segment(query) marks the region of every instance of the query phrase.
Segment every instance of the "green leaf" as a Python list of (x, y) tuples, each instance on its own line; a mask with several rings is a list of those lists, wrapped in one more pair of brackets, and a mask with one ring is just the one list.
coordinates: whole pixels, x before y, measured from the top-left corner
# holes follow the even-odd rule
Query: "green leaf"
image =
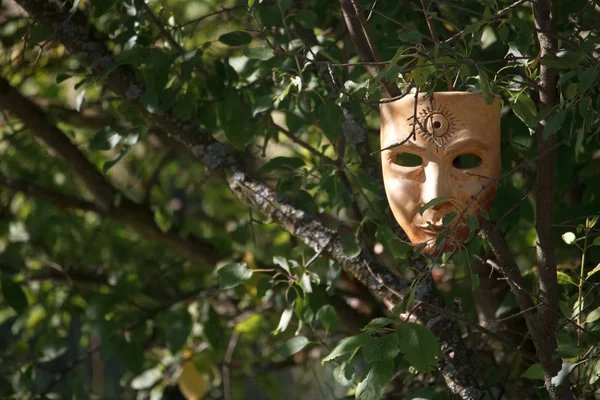
[(107, 151), (112, 149), (119, 144), (123, 137), (119, 131), (109, 126), (107, 126), (98, 131), (91, 140), (89, 144), (90, 149), (92, 150)]
[(326, 362), (331, 361), (342, 356), (355, 352), (365, 341), (368, 335), (362, 334), (361, 335), (353, 336), (342, 339), (336, 346), (329, 354), (329, 355), (322, 360), (322, 365)]
[(470, 277), (472, 290), (476, 290), (479, 286), (480, 284), (480, 280), (479, 275), (475, 274), (471, 274)]
[(333, 142), (337, 141), (341, 135), (341, 126), (343, 122), (343, 114), (339, 106), (332, 101), (326, 98), (327, 99), (323, 99), (323, 103), (319, 105), (317, 112), (317, 118), (320, 127), (326, 136)]
[(432, 78), (435, 77), (435, 66), (428, 62), (424, 56), (419, 56), (417, 59), (417, 64), (411, 73), (414, 82), (416, 86), (420, 88), (424, 86), (431, 81)]
[(151, 387), (163, 377), (162, 373), (158, 368), (153, 368), (143, 372), (139, 375), (134, 378), (131, 382), (131, 388), (137, 390), (142, 390), (147, 389)]
[(586, 349), (576, 346), (578, 345), (567, 343), (559, 344), (555, 352), (555, 357), (566, 358), (573, 358), (582, 355), (586, 352)]
[(353, 367), (351, 363), (347, 362), (343, 362), (335, 368), (334, 367), (333, 373), (334, 379), (343, 386), (347, 387), (353, 385), (354, 378), (355, 376), (355, 372)]
[(400, 344), (401, 350), (407, 361), (421, 373), (429, 373), (437, 363), (437, 357), (441, 351), (440, 346), (435, 336), (431, 331), (424, 327), (414, 323), (403, 323), (398, 330), (398, 334), (400, 338)]
[(248, 47), (244, 49), (244, 54), (250, 59), (262, 60), (263, 61), (268, 60), (274, 57), (274, 53), (272, 49), (268, 47), (260, 47), (250, 48)]
[(304, 293), (308, 294), (313, 292), (310, 276), (310, 274), (305, 272), (306, 273), (303, 273), (299, 281), (300, 286), (304, 292)]
[(590, 67), (578, 73), (577, 75), (579, 82), (577, 89), (577, 93), (582, 96), (586, 90), (587, 91), (594, 83), (598, 75), (598, 71), (597, 67)]
[(327, 332), (336, 330), (339, 324), (339, 320), (336, 312), (334, 308), (330, 305), (324, 305), (317, 311), (316, 315), (316, 319), (321, 321)]
[(245, 102), (243, 94), (239, 93), (232, 89), (227, 89), (223, 94), (223, 101), (218, 103), (216, 109), (219, 121), (226, 137), (235, 148), (242, 151), (257, 133), (256, 127), (253, 125), (254, 121), (251, 115), (251, 109), (242, 104)]
[(420, 215), (423, 215), (423, 211), (424, 212), (428, 209), (438, 204), (445, 202), (449, 200), (449, 198), (445, 197), (438, 197), (428, 202), (424, 205), (420, 207), (419, 207), (418, 211)]
[(467, 226), (468, 226), (470, 230), (474, 231), (479, 229), (479, 222), (476, 216), (472, 215), (469, 215), (467, 218)]
[(103, 173), (105, 174), (120, 161), (127, 154), (128, 150), (122, 150), (118, 155), (117, 157), (112, 160), (107, 161), (103, 164), (102, 169)]
[(255, 0), (248, 0), (248, 8), (252, 8), (255, 2)]
[(457, 212), (452, 211), (452, 212), (447, 213), (443, 216), (442, 220), (442, 224), (443, 226), (447, 226), (457, 215)]
[(393, 375), (394, 371), (394, 364), (393, 360), (386, 360), (374, 363), (366, 377), (357, 385), (356, 392), (356, 399), (365, 400), (379, 400), (383, 397), (385, 390)]
[(537, 115), (537, 111), (536, 106), (534, 102), (527, 94), (523, 92), (511, 99), (510, 104), (512, 109), (516, 116), (524, 122), (529, 128), (534, 128), (536, 124), (535, 116)]
[(295, 19), (304, 27), (313, 30), (318, 21), (318, 15), (314, 11), (307, 9), (300, 9), (295, 15)]
[(56, 76), (55, 83), (58, 84), (59, 84), (68, 79), (72, 77), (71, 75), (67, 74), (59, 74)]
[(3, 277), (1, 281), (1, 292), (5, 302), (19, 314), (23, 313), (27, 309), (28, 305), (28, 301), (26, 296), (20, 284), (8, 277)]
[(479, 74), (480, 80), (480, 88), (486, 104), (490, 105), (494, 102), (495, 98), (487, 73), (483, 70), (478, 67), (477, 69)]
[(520, 377), (528, 379), (533, 380), (544, 380), (544, 376), (542, 366), (538, 363), (534, 364), (532, 364)]
[(556, 69), (572, 69), (577, 65), (579, 61), (573, 58), (558, 58), (553, 55), (545, 55), (540, 59), (540, 63), (545, 66)]
[(593, 242), (592, 245), (593, 246), (600, 246), (600, 236), (598, 237), (596, 237)]
[(293, 308), (287, 308), (282, 312), (279, 323), (275, 331), (273, 331), (273, 334), (276, 335), (279, 333), (284, 332), (287, 328), (290, 322), (293, 315)]
[(351, 259), (357, 257), (361, 252), (361, 248), (357, 240), (354, 236), (348, 236), (344, 238), (344, 243), (343, 254), (347, 257)]
[(76, 97), (75, 100), (75, 110), (79, 112), (83, 103), (87, 89), (84, 88)]
[(30, 34), (31, 44), (34, 45), (44, 41), (48, 41), (53, 39), (54, 35), (52, 31), (48, 29), (44, 26), (40, 24), (36, 23), (31, 27)]
[(399, 315), (406, 312), (410, 312), (412, 310), (414, 302), (414, 298), (416, 290), (415, 289), (416, 285), (411, 285), (406, 292), (404, 296), (400, 302), (396, 304), (392, 310), (394, 315)]
[(589, 385), (594, 385), (596, 382), (600, 377), (600, 360), (596, 360), (591, 369), (590, 374)]
[(229, 289), (238, 286), (252, 277), (253, 271), (248, 268), (247, 264), (243, 263), (231, 263), (220, 268), (217, 273), (220, 279), (220, 290)]
[(590, 277), (596, 273), (600, 271), (600, 262), (595, 268), (587, 273), (586, 279)]
[(364, 361), (368, 363), (389, 359), (392, 359), (397, 356), (400, 351), (400, 337), (395, 333), (390, 334), (379, 337), (371, 336), (367, 336), (366, 340), (361, 349)]
[(368, 332), (374, 331), (377, 331), (384, 327), (394, 323), (395, 321), (392, 319), (383, 317), (379, 317), (372, 320), (361, 330)]
[(279, 266), (283, 269), (289, 274), (287, 275), (291, 275), (291, 272), (290, 267), (287, 260), (283, 257), (279, 256), (274, 256), (273, 259), (273, 263)]
[(121, 359), (127, 368), (135, 373), (141, 372), (143, 367), (144, 359), (144, 350), (141, 344), (137, 342), (131, 342), (121, 341), (118, 345), (118, 353)]
[(164, 330), (165, 340), (169, 349), (172, 354), (176, 354), (186, 343), (192, 329), (193, 322), (191, 316), (186, 307), (180, 305), (166, 313), (159, 318), (163, 332)]
[(576, 243), (576, 235), (572, 232), (566, 232), (561, 236), (564, 242), (569, 245)]
[(392, 68), (396, 67), (397, 62), (401, 59), (406, 49), (401, 46), (396, 52), (390, 61), (377, 75), (373, 80), (371, 84), (372, 90), (374, 91), (380, 81), (389, 74)]
[(303, 349), (308, 345), (309, 341), (306, 337), (302, 336), (297, 336), (292, 338), (285, 342), (283, 346), (279, 349), (278, 354), (283, 357), (288, 357), (292, 355), (297, 353)]
[(547, 119), (546, 125), (543, 131), (543, 139), (547, 139), (551, 136), (559, 131), (562, 125), (567, 114), (567, 110), (562, 110), (553, 115)]
[(305, 163), (303, 159), (296, 157), (288, 157), (280, 156), (274, 158), (270, 160), (259, 168), (258, 173), (261, 174), (266, 174), (277, 170), (292, 171), (305, 166)]
[(222, 35), (217, 39), (224, 44), (230, 46), (239, 46), (247, 44), (252, 41), (252, 36), (246, 32), (242, 31), (236, 31), (230, 32)]
[(557, 276), (558, 284), (560, 285), (564, 285), (571, 284), (577, 286), (575, 282), (573, 282), (572, 278), (567, 274), (561, 271), (557, 271)]
[(208, 317), (204, 325), (204, 335), (207, 341), (213, 349), (217, 350), (223, 348), (225, 341), (225, 333), (221, 317), (215, 310), (214, 307), (210, 306), (208, 312)]
[(406, 30), (402, 32), (397, 36), (397, 37), (399, 41), (410, 43), (420, 43), (423, 37), (421, 33), (417, 30)]
[(600, 319), (600, 307), (596, 308), (596, 309), (589, 313), (586, 319), (586, 323), (592, 323)]

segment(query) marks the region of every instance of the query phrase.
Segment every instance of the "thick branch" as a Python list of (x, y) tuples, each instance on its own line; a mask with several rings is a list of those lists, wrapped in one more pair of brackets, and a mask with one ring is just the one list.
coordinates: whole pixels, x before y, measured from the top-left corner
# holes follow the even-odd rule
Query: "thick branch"
[(530, 295), (526, 289), (525, 283), (518, 266), (504, 238), (495, 225), (486, 220), (482, 224), (480, 234), (489, 244), (493, 252), (496, 257), (497, 263), (491, 266), (499, 271), (507, 280), (521, 310), (523, 311), (534, 308), (534, 303)]
[(61, 208), (72, 209), (76, 209), (95, 212), (101, 214), (105, 213), (106, 211), (102, 209), (95, 203), (82, 199), (76, 197), (66, 196), (49, 189), (43, 188), (30, 183), (0, 175), (0, 187), (2, 187), (21, 192), (26, 195), (45, 200), (54, 204)]
[[(545, 385), (553, 399), (572, 399), (573, 396), (568, 386), (568, 380), (564, 380), (559, 387), (554, 386), (550, 380), (561, 370), (561, 360), (552, 358), (557, 345), (555, 336), (556, 324), (556, 312), (558, 308), (558, 288), (555, 249), (555, 244), (553, 238), (552, 226), (554, 215), (554, 187), (556, 156), (555, 151), (550, 151), (547, 156), (539, 160), (536, 179), (536, 221), (537, 243), (536, 249), (540, 288), (540, 305), (537, 320), (539, 332), (533, 332), (539, 359), (544, 371)], [(556, 3), (552, 0), (537, 0), (531, 3), (540, 50), (540, 57), (555, 57), (558, 48), (556, 22)], [(557, 75), (556, 70), (541, 63), (539, 81), (539, 101), (541, 110), (555, 107), (557, 103)], [(557, 134), (545, 139), (542, 134), (547, 121), (543, 120), (539, 125), (536, 132), (538, 143), (538, 153), (541, 154), (554, 147), (557, 141)]]
[(105, 211), (111, 207), (115, 192), (111, 186), (106, 184), (104, 177), (70, 141), (59, 129), (47, 122), (47, 116), (39, 107), (23, 96), (15, 89), (0, 75), (0, 107), (4, 108), (20, 119), (26, 126), (34, 132), (36, 136), (49, 146), (64, 160), (70, 165), (72, 170), (94, 196), (95, 200)]

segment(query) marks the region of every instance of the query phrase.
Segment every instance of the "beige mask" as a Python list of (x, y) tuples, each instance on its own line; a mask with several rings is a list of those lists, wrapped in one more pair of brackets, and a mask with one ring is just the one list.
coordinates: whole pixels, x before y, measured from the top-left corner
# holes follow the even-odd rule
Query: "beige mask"
[[(487, 105), (481, 95), (463, 92), (440, 92), (429, 98), (419, 94), (416, 106), (417, 123), (414, 129), (415, 136), (400, 146), (389, 148), (404, 141), (413, 133), (415, 109), (415, 97), (410, 95), (396, 101), (381, 104), (381, 139), (383, 178), (388, 201), (395, 217), (412, 242), (426, 244), (423, 253), (433, 255), (443, 251), (457, 251), (470, 234), (466, 218), (472, 215), (481, 220), (481, 209), (489, 210), (496, 191), (496, 180), (500, 173), (500, 104), (497, 97), (492, 105)], [(444, 229), (442, 222), (445, 215), (453, 212), (457, 214), (449, 223), (446, 219), (446, 228), (452, 233), (436, 245), (435, 240)], [(420, 214), (418, 209), (437, 197), (448, 199), (428, 208)]]

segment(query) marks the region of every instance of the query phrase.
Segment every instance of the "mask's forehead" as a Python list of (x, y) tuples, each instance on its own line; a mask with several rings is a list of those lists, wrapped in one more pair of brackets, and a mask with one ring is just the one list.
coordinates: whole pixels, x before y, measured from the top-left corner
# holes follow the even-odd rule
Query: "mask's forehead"
[(382, 122), (381, 131), (381, 148), (390, 146), (395, 142), (401, 142), (411, 135), (414, 126), (415, 137), (412, 141), (414, 145), (427, 149), (436, 153), (442, 153), (454, 143), (470, 138), (483, 144), (488, 148), (499, 148), (500, 142), (500, 101), (496, 98), (493, 104), (487, 105), (481, 95), (469, 93), (449, 92), (435, 93), (430, 99), (420, 94), (415, 107), (415, 97), (409, 95), (397, 101), (380, 104)]

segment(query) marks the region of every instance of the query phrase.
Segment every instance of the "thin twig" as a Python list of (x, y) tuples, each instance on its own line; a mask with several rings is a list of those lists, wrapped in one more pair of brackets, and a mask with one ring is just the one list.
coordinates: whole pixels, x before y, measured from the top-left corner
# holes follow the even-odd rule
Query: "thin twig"
[(222, 369), (223, 377), (223, 394), (225, 400), (231, 400), (231, 383), (230, 368), (234, 352), (238, 342), (240, 336), (239, 332), (234, 330), (231, 336), (228, 344), (226, 350), (224, 357), (224, 361)]
[[(439, 43), (434, 27), (429, 14), (429, 5), (428, 0), (420, 0), (425, 18), (432, 37), (435, 45), (438, 45)], [(448, 66), (443, 66), (444, 71), (446, 80), (447, 81), (448, 91), (453, 91), (454, 87), (450, 76)]]

